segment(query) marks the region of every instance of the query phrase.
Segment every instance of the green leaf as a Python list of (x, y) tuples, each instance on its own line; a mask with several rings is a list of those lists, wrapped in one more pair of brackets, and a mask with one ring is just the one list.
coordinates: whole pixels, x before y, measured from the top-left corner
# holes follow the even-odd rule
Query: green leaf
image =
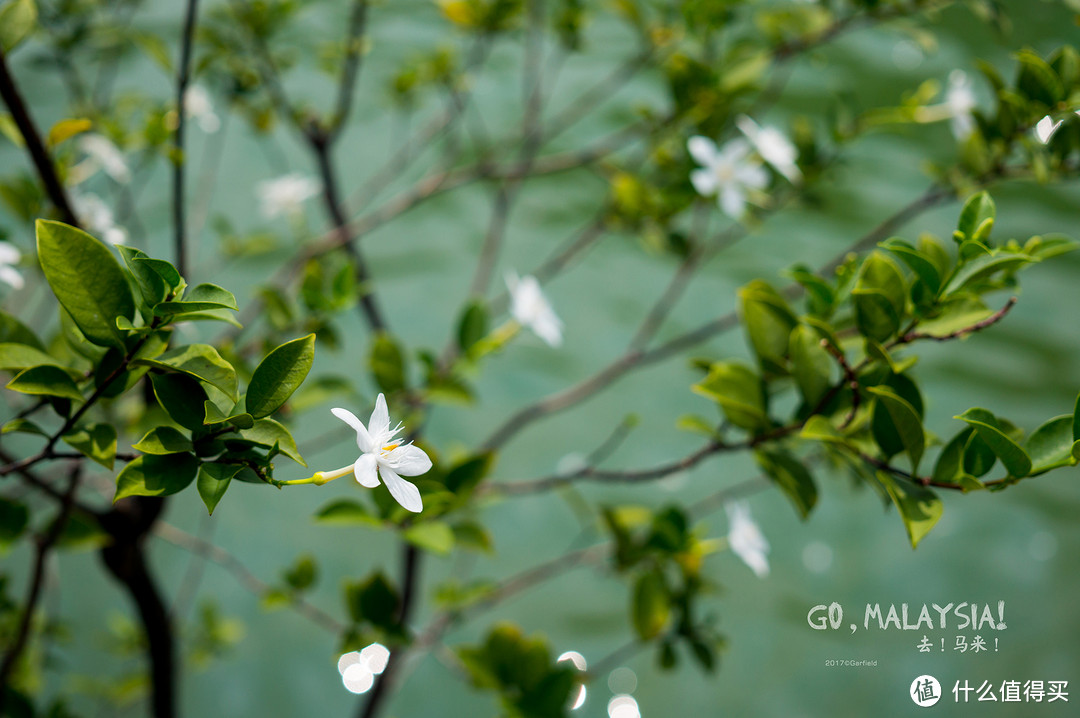
[(1073, 424), (1072, 432), (1074, 441), (1080, 440), (1080, 394), (1078, 394), (1074, 407)]
[(159, 403), (169, 416), (180, 425), (190, 430), (198, 430), (204, 426), (204, 404), (206, 400), (206, 392), (200, 383), (186, 374), (152, 374), (151, 379), (155, 395)]
[(978, 478), (984, 476), (993, 468), (997, 461), (997, 457), (990, 447), (973, 428), (969, 426), (970, 432), (963, 451), (963, 472)]
[(463, 354), (468, 355), (475, 344), (486, 336), (488, 324), (488, 315), (486, 305), (480, 300), (470, 302), (463, 313), (459, 322), (457, 335), (459, 348)]
[(175, 294), (186, 284), (176, 268), (169, 261), (149, 257), (145, 255), (133, 258), (134, 262), (141, 265), (157, 274), (164, 283), (167, 289), (167, 294), (171, 293)]
[(70, 399), (81, 402), (84, 398), (74, 381), (68, 373), (55, 366), (46, 365), (28, 368), (19, 373), (6, 385), (8, 389), (27, 394), (52, 396)]
[(57, 367), (65, 371), (74, 379), (80, 378), (84, 375), (76, 370), (64, 365), (58, 360), (40, 350), (29, 345), (18, 343), (0, 343), (0, 369), (7, 370), (22, 370), (39, 366), (50, 366)]
[(825, 396), (832, 384), (833, 361), (828, 352), (821, 346), (821, 336), (807, 325), (798, 325), (791, 331), (789, 352), (792, 364), (792, 372), (807, 407), (814, 407)]
[(422, 523), (415, 524), (407, 529), (402, 534), (403, 538), (419, 548), (439, 554), (447, 554), (454, 548), (454, 533), (448, 524), (438, 521), (427, 521)]
[(384, 332), (380, 332), (373, 344), (370, 356), (370, 369), (375, 380), (380, 389), (387, 394), (391, 394), (406, 388), (406, 379), (404, 358), (399, 346), (391, 336)]
[(1032, 464), (1030, 475), (1037, 475), (1055, 468), (1074, 465), (1076, 461), (1072, 455), (1073, 436), (1073, 415), (1063, 415), (1049, 420), (1036, 429), (1030, 436), (1025, 445), (1026, 452), (1030, 457)]
[(273, 413), (286, 401), (305, 379), (313, 363), (315, 335), (311, 334), (304, 337), (282, 344), (269, 353), (256, 368), (249, 384), (245, 400), (247, 411), (255, 418), (265, 417)]
[(228, 488), (233, 478), (243, 468), (237, 465), (205, 463), (199, 467), (196, 485), (199, 494), (211, 515)]
[(1017, 54), (1019, 69), (1016, 86), (1027, 98), (1039, 102), (1048, 107), (1053, 107), (1065, 97), (1065, 89), (1056, 72), (1040, 57), (1031, 51), (1023, 50)]
[(106, 468), (112, 471), (117, 447), (117, 436), (115, 428), (111, 424), (103, 423), (76, 427), (61, 438), (65, 443)]
[(971, 427), (967, 427), (952, 438), (941, 451), (935, 464), (932, 477), (936, 482), (956, 483), (959, 476), (965, 473), (963, 466), (964, 451), (970, 436), (974, 431)]
[(671, 607), (663, 577), (659, 570), (651, 570), (640, 575), (635, 583), (632, 599), (631, 614), (633, 626), (638, 636), (643, 640), (649, 640), (659, 635), (667, 625), (671, 614)]
[(904, 278), (898, 266), (885, 254), (875, 251), (862, 263), (851, 295), (855, 306), (856, 322), (861, 333), (879, 341), (885, 341), (898, 330), (904, 313), (906, 301), (906, 288)]
[(6, 54), (11, 52), (33, 32), (37, 25), (38, 15), (36, 3), (32, 0), (10, 0), (0, 8), (0, 49)]
[(157, 304), (154, 308), (154, 315), (162, 317), (177, 314), (199, 312), (221, 309), (239, 310), (233, 294), (219, 286), (207, 283), (203, 283), (196, 286), (179, 301), (168, 301)]
[(280, 453), (303, 466), (307, 466), (297, 447), (295, 440), (289, 430), (282, 424), (272, 419), (265, 418), (256, 420), (252, 427), (240, 431), (240, 435), (245, 439), (267, 447), (277, 446)]
[(999, 459), (1012, 477), (1021, 478), (1029, 475), (1032, 469), (1032, 461), (1025, 451), (1011, 438), (1002, 430), (996, 417), (989, 411), (981, 408), (975, 407), (954, 418), (964, 421), (971, 425)]
[(885, 408), (903, 446), (910, 460), (912, 473), (917, 474), (919, 465), (925, 449), (925, 434), (919, 414), (910, 402), (901, 397), (890, 388), (882, 386), (865, 388), (868, 392), (874, 395)]
[(139, 456), (124, 467), (117, 477), (117, 489), (114, 502), (129, 496), (165, 496), (174, 494), (186, 488), (195, 478), (200, 463), (193, 454), (181, 453), (162, 456), (152, 455)]
[(759, 464), (772, 481), (778, 485), (798, 512), (801, 518), (805, 519), (816, 505), (818, 494), (815, 482), (806, 467), (789, 453), (780, 451), (758, 451), (755, 456)]
[(15, 418), (3, 424), (0, 434), (6, 434), (16, 432), (27, 433), (45, 437), (51, 438), (51, 435), (32, 422), (28, 420), (20, 418)]
[(124, 335), (116, 326), (116, 318), (121, 316), (130, 320), (134, 319), (134, 302), (122, 269), (106, 245), (83, 231), (59, 222), (38, 220), (36, 224), (38, 256), (47, 281), (61, 304), (88, 340), (100, 346), (124, 347)]
[(717, 362), (712, 365), (709, 373), (703, 381), (693, 385), (692, 390), (717, 402), (730, 422), (736, 426), (753, 431), (765, 428), (769, 425), (766, 409), (764, 386), (760, 376), (747, 366), (736, 362)]
[(9, 343), (29, 346), (44, 352), (45, 348), (34, 332), (15, 317), (5, 312), (0, 311), (0, 343)]
[(808, 419), (801, 430), (799, 435), (801, 438), (828, 442), (833, 443), (845, 443), (844, 437), (837, 430), (828, 419), (820, 415), (814, 415)]
[(878, 472), (877, 476), (888, 492), (903, 521), (913, 549), (917, 547), (918, 543), (925, 537), (939, 520), (943, 511), (943, 505), (936, 495), (925, 487), (900, 479), (895, 479), (887, 472)]
[(170, 290), (160, 275), (143, 262), (139, 262), (134, 260), (149, 258), (142, 250), (118, 244), (117, 248), (125, 265), (136, 281), (147, 307), (153, 307), (166, 299)]
[(29, 524), (30, 512), (27, 506), (23, 503), (0, 497), (0, 547), (9, 546), (21, 536)]
[[(139, 359), (134, 362), (181, 373), (216, 387), (235, 401), (238, 399), (236, 374), (232, 365), (220, 356), (212, 346), (204, 344), (191, 344), (165, 353), (154, 359)], [(183, 399), (190, 402), (194, 397), (188, 396)], [(201, 415), (201, 404), (198, 411)]]
[(1039, 260), (1043, 260), (1059, 256), (1073, 251), (1080, 248), (1080, 242), (1075, 241), (1064, 235), (1056, 234), (1031, 237), (1024, 245), (1023, 252)]
[(318, 573), (316, 561), (311, 554), (303, 554), (292, 565), (284, 571), (282, 575), (285, 582), (293, 591), (303, 591), (312, 587), (316, 583)]
[(248, 413), (239, 409), (239, 404), (229, 413), (222, 412), (218, 406), (212, 401), (207, 400), (203, 402), (204, 413), (203, 424), (209, 426), (225, 423), (227, 422), (240, 429), (250, 429), (254, 424), (254, 418)]
[(958, 231), (964, 234), (969, 239), (973, 238), (978, 228), (988, 220), (994, 220), (996, 213), (996, 207), (994, 201), (985, 190), (970, 197), (965, 203), (961, 211), (958, 222)]
[(193, 451), (192, 443), (189, 438), (176, 429), (166, 426), (159, 426), (147, 432), (140, 441), (133, 445), (132, 448), (145, 454), (164, 455)]
[(491, 451), (486, 451), (467, 457), (456, 464), (447, 472), (444, 482), (447, 489), (456, 494), (463, 495), (470, 492), (489, 474), (494, 463), (495, 454)]
[(935, 260), (927, 256), (906, 242), (898, 238), (892, 238), (881, 243), (881, 247), (893, 253), (903, 261), (929, 289), (934, 296), (940, 291), (942, 277)]
[(359, 524), (377, 527), (381, 525), (381, 521), (370, 513), (368, 509), (358, 502), (348, 499), (338, 499), (321, 508), (314, 516), (315, 520), (322, 523), (341, 524)]
[(1022, 254), (994, 250), (989, 255), (982, 255), (968, 261), (958, 267), (956, 273), (948, 283), (945, 290), (945, 296), (956, 293), (978, 280), (987, 278), (995, 273), (1013, 271), (1036, 260)]
[(464, 548), (481, 551), (493, 555), (494, 547), (494, 542), (489, 532), (478, 522), (471, 520), (464, 520), (452, 526), (455, 544)]
[(755, 280), (739, 290), (739, 314), (741, 322), (749, 338), (751, 345), (766, 371), (783, 372), (783, 362), (789, 346), (789, 338), (793, 329), (797, 325), (797, 321), (783, 297), (764, 281)]
[(391, 583), (382, 573), (377, 571), (366, 580), (347, 585), (345, 589), (347, 607), (354, 623), (366, 621), (378, 627), (392, 629), (397, 626), (400, 600), (397, 591)]

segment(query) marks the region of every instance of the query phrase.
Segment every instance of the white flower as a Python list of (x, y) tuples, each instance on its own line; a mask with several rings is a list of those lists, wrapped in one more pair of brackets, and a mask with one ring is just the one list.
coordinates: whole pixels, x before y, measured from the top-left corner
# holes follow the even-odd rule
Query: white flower
[(977, 105), (972, 82), (962, 70), (953, 70), (949, 76), (949, 86), (944, 97), (950, 120), (951, 131), (958, 140), (963, 140), (972, 134), (975, 128), (975, 121), (972, 112)]
[(692, 171), (690, 178), (697, 192), (703, 196), (717, 195), (721, 211), (738, 220), (745, 212), (748, 190), (760, 190), (768, 184), (768, 174), (756, 159), (751, 156), (751, 145), (742, 138), (728, 142), (719, 150), (713, 141), (700, 135), (689, 138), (687, 147), (692, 157), (703, 168)]
[(425, 474), (432, 466), (431, 460), (423, 450), (410, 443), (406, 444), (394, 437), (402, 430), (401, 424), (391, 430), (385, 396), (379, 393), (375, 408), (366, 427), (352, 412), (342, 408), (333, 408), (332, 413), (356, 431), (358, 448), (363, 452), (353, 464), (334, 471), (315, 474), (321, 484), (352, 472), (362, 486), (373, 488), (379, 485), (379, 476), (397, 502), (411, 512), (418, 513), (422, 511), (422, 501), (419, 491), (415, 485), (400, 477)]
[(24, 280), (22, 274), (15, 268), (21, 257), (21, 252), (13, 245), (5, 241), (0, 241), (0, 282), (4, 282), (17, 290), (24, 286)]
[(80, 221), (90, 232), (100, 236), (102, 240), (111, 245), (125, 244), (128, 236), (126, 230), (116, 224), (112, 210), (98, 195), (91, 193), (86, 194), (72, 194), (71, 198), (73, 211)]
[(793, 183), (800, 182), (802, 175), (796, 164), (797, 150), (788, 138), (779, 130), (771, 126), (761, 127), (748, 116), (742, 115), (736, 119), (736, 126), (746, 137), (764, 160)]
[(769, 567), (767, 556), (769, 549), (769, 544), (752, 518), (747, 503), (742, 501), (729, 503), (726, 507), (730, 523), (727, 539), (730, 547), (735, 554), (754, 571), (759, 578), (767, 576), (769, 572)]
[(202, 86), (192, 85), (187, 88), (184, 94), (184, 109), (186, 117), (196, 120), (201, 130), (209, 135), (220, 130), (221, 122), (213, 108), (209, 93)]
[[(1059, 120), (1054, 122), (1052, 117), (1048, 115), (1041, 119), (1035, 126), (1035, 134), (1038, 140), (1043, 144), (1047, 144), (1059, 127), (1063, 124), (1064, 120)], [(1076, 114), (1080, 117), (1080, 110), (1076, 110)]]
[(125, 184), (131, 181), (131, 176), (129, 168), (123, 154), (112, 141), (101, 135), (92, 133), (82, 135), (79, 139), (79, 147), (87, 156), (88, 171), (83, 171), (78, 174), (84, 179), (98, 170), (102, 170), (118, 183)]
[(282, 215), (296, 216), (300, 212), (302, 203), (320, 192), (321, 186), (317, 180), (301, 174), (293, 173), (271, 180), (260, 182), (256, 188), (256, 193), (260, 202), (260, 211), (265, 219), (270, 220)]
[(561, 345), (563, 324), (552, 308), (535, 277), (528, 275), (519, 279), (516, 273), (510, 271), (504, 276), (511, 298), (511, 315), (521, 325), (527, 327), (550, 346), (557, 347)]

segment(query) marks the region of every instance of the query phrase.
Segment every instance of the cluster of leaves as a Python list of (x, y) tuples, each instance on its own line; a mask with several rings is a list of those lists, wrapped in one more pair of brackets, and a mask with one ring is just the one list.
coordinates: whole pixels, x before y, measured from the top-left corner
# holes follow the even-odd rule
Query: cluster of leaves
[[(1036, 430), (1023, 448), (1019, 443), (1020, 432), (1010, 423), (976, 407), (957, 417), (969, 424), (943, 448), (932, 476), (919, 475), (924, 452), (935, 440), (924, 427), (924, 400), (912, 368), (918, 357), (900, 357), (905, 349), (918, 341), (959, 339), (1001, 320), (1014, 299), (997, 311), (986, 304), (986, 295), (1015, 287), (1017, 271), (1080, 246), (1061, 236), (1034, 236), (1022, 244), (1014, 239), (997, 245), (990, 240), (996, 208), (987, 194), (981, 192), (966, 201), (954, 236), (955, 255), (938, 239), (924, 234), (915, 246), (896, 237), (882, 242), (879, 249), (860, 261), (852, 255), (826, 279), (798, 265), (789, 273), (805, 290), (804, 313), (798, 314), (782, 294), (763, 281), (754, 281), (740, 291), (740, 315), (757, 367), (733, 360), (707, 363), (708, 374), (693, 390), (715, 401), (730, 428), (744, 431), (748, 437), (740, 446), (753, 449), (762, 468), (788, 496), (803, 517), (816, 503), (817, 489), (801, 453), (807, 444), (825, 449), (866, 481), (883, 489), (898, 507), (914, 546), (941, 516), (941, 504), (929, 486), (963, 489), (1002, 488), (1022, 478), (1075, 463), (1073, 417), (1057, 417)], [(775, 397), (787, 386), (794, 386), (800, 400), (783, 421), (774, 418)], [(1007, 474), (1002, 479), (984, 483), (979, 480), (1000, 460)], [(890, 462), (901, 453), (908, 459), (904, 470)], [(723, 446), (730, 444), (723, 433), (714, 437)]]
[(100, 400), (116, 400), (144, 381), (154, 402), (135, 428), (143, 433), (118, 475), (115, 501), (128, 496), (162, 496), (177, 493), (194, 482), (209, 511), (213, 510), (233, 479), (272, 484), (273, 460), (279, 453), (303, 465), (303, 460), (288, 429), (272, 417), (306, 377), (314, 357), (314, 336), (303, 337), (277, 346), (249, 373), (246, 390), (241, 391), (238, 368), (209, 344), (175, 344), (174, 324), (202, 320), (235, 323), (236, 302), (231, 292), (210, 283), (189, 287), (173, 266), (133, 248), (119, 247), (122, 264), (105, 244), (79, 229), (55, 221), (37, 222), (37, 251), (44, 275), (60, 304), (60, 335), (47, 347), (30, 329), (8, 314), (3, 316), (4, 334), (0, 343), (0, 368), (14, 373), (6, 388), (39, 399), (35, 409), (50, 407), (62, 424), (54, 433), (23, 416), (7, 423), (2, 431), (35, 434), (49, 439), (39, 458), (48, 458), (59, 440), (111, 471), (117, 456), (117, 431), (113, 421), (94, 421), (89, 410)]
[(658, 661), (661, 668), (672, 669), (678, 664), (677, 644), (683, 643), (702, 667), (710, 672), (717, 665), (717, 649), (723, 644), (710, 621), (697, 618), (697, 606), (701, 596), (713, 589), (702, 573), (703, 559), (714, 547), (712, 542), (702, 540), (690, 527), (686, 512), (675, 505), (655, 512), (643, 507), (621, 506), (604, 509), (602, 517), (614, 544), (613, 561), (616, 572), (633, 580), (630, 615), (634, 631), (642, 641), (658, 640)]

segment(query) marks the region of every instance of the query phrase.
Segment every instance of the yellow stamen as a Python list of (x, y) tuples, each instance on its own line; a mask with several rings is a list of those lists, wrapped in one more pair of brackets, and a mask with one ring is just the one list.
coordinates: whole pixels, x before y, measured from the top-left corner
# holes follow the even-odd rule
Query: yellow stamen
[(395, 443), (382, 447), (382, 451), (391, 451), (397, 448), (400, 444), (401, 443)]

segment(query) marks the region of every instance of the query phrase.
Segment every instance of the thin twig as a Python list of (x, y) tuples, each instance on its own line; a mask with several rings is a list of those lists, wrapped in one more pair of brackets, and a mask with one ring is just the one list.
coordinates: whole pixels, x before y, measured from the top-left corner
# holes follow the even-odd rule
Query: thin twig
[(176, 96), (177, 127), (173, 135), (173, 187), (174, 255), (178, 272), (183, 276), (186, 275), (185, 222), (185, 170), (187, 163), (184, 149), (186, 117), (186, 96), (190, 75), (190, 65), (196, 24), (198, 0), (187, 0), (187, 4), (181, 41), (181, 53), (178, 68)]

